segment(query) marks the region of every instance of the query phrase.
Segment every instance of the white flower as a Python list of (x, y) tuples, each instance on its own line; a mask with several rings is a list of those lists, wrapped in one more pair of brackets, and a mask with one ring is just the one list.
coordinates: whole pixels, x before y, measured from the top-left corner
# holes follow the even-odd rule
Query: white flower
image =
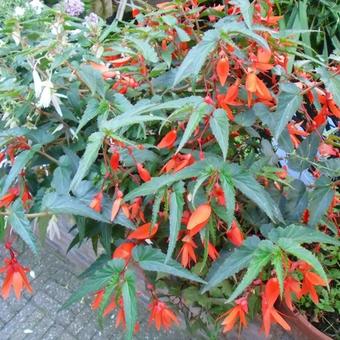
[(16, 6), (14, 10), (14, 14), (16, 17), (20, 17), (24, 16), (25, 12), (25, 8), (18, 6), (17, 7)]
[(58, 219), (56, 215), (52, 215), (51, 219), (49, 221), (47, 228), (47, 235), (49, 239), (53, 241), (55, 238), (60, 239), (61, 237), (61, 236), (58, 224)]
[(53, 90), (53, 84), (50, 80), (46, 80), (41, 83), (42, 87), (42, 90), (40, 96), (39, 95), (38, 107), (46, 108), (50, 106), (52, 98)]
[(44, 4), (39, 0), (32, 0), (29, 4), (30, 7), (34, 10), (36, 14), (40, 14), (41, 13), (43, 8), (44, 8)]

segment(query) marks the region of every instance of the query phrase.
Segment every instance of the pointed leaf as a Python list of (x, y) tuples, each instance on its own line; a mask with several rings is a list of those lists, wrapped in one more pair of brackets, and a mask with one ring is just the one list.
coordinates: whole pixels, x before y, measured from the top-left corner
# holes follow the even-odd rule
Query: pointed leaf
[(248, 28), (251, 29), (252, 24), (253, 8), (249, 1), (250, 0), (232, 0), (230, 3), (240, 8), (241, 13)]
[(207, 291), (220, 284), (224, 280), (239, 272), (241, 270), (247, 267), (249, 263), (252, 259), (255, 251), (260, 241), (255, 235), (246, 239), (242, 247), (234, 249), (234, 251), (221, 256), (213, 265), (208, 274), (207, 279), (208, 283), (204, 287), (202, 290), (202, 294)]
[(267, 215), (273, 222), (279, 221), (283, 221), (283, 218), (281, 214), (280, 210), (276, 203), (271, 197), (267, 191), (256, 181), (254, 177), (244, 171), (240, 171), (239, 173), (233, 174), (232, 179), (234, 184), (242, 193), (259, 206)]
[(276, 249), (278, 250), (274, 253), (272, 260), (272, 263), (274, 267), (278, 281), (279, 281), (280, 291), (280, 296), (282, 296), (284, 288), (284, 275), (283, 264), (282, 266), (283, 260), (282, 255), (280, 249)]
[(302, 102), (302, 97), (299, 89), (296, 85), (292, 84), (281, 84), (280, 93), (278, 99), (277, 111), (273, 114), (275, 121), (274, 134), (273, 136), (275, 140), (277, 140), (288, 123), (296, 113), (300, 107)]
[(183, 182), (179, 182), (173, 187), (173, 191), (170, 197), (170, 204), (169, 227), (169, 243), (166, 257), (165, 262), (166, 264), (170, 260), (176, 245), (179, 231), (181, 226), (181, 220), (183, 212), (184, 201), (183, 197), (184, 191), (184, 186)]
[(33, 157), (38, 150), (39, 152), (39, 150), (41, 146), (39, 145), (35, 145), (35, 146), (28, 150), (23, 151), (18, 155), (15, 158), (14, 164), (13, 165), (5, 180), (4, 185), (1, 192), (0, 197), (7, 193), (8, 189), (10, 188), (12, 184), (18, 177), (18, 176), (23, 169), (27, 164)]
[(100, 132), (96, 132), (91, 134), (89, 138), (88, 143), (86, 147), (85, 152), (80, 161), (78, 169), (72, 181), (70, 187), (70, 191), (76, 188), (84, 177), (88, 174), (91, 166), (97, 158), (99, 150), (103, 144), (104, 134)]
[(106, 286), (112, 279), (113, 275), (119, 275), (123, 270), (125, 265), (123, 260), (119, 259), (114, 259), (109, 261), (100, 269), (95, 272), (92, 276), (88, 277), (81, 287), (77, 289), (77, 291), (71, 295), (71, 297), (65, 302), (61, 308), (64, 309), (68, 307), (74, 303), (79, 301), (88, 294), (92, 292), (95, 292)]
[(162, 253), (159, 249), (153, 248), (149, 246), (136, 246), (133, 251), (133, 257), (135, 261), (139, 264), (141, 268), (147, 271), (152, 271), (164, 273), (176, 276), (197, 282), (204, 283), (206, 282), (195, 274), (192, 273), (184, 268), (177, 262), (171, 259), (165, 264), (166, 255)]
[(201, 121), (204, 116), (210, 113), (212, 108), (208, 104), (204, 103), (202, 103), (193, 111), (190, 117), (188, 122), (184, 133), (178, 147), (176, 151), (176, 153), (178, 153), (192, 136), (196, 128)]
[(223, 190), (226, 203), (226, 216), (229, 229), (234, 219), (235, 203), (236, 205), (235, 194), (235, 190), (232, 181), (231, 177), (224, 172), (223, 171), (220, 173), (220, 177), (221, 185)]
[(204, 64), (208, 56), (215, 48), (217, 44), (219, 38), (219, 34), (218, 30), (208, 30), (204, 35), (201, 41), (191, 49), (185, 58), (181, 65), (177, 71), (174, 82), (173, 88), (183, 80), (189, 77), (196, 78)]
[(85, 204), (80, 200), (74, 197), (65, 195), (61, 195), (56, 193), (47, 193), (44, 197), (42, 204), (42, 209), (54, 214), (69, 214), (87, 217), (91, 218), (98, 221), (110, 223), (111, 222)]
[(228, 119), (225, 111), (221, 109), (216, 109), (218, 110), (215, 110), (209, 121), (211, 129), (214, 135), (216, 140), (220, 147), (223, 155), (223, 159), (226, 160), (227, 155), (228, 151), (229, 141), (229, 121)]
[(328, 282), (327, 276), (321, 264), (317, 258), (313, 255), (313, 253), (301, 246), (299, 244), (288, 238), (280, 238), (277, 243), (284, 251), (295, 256), (299, 259), (304, 261), (311, 265), (316, 272), (316, 273), (320, 275), (322, 279), (326, 282)]
[(38, 254), (38, 250), (36, 242), (35, 235), (33, 234), (31, 225), (29, 221), (25, 215), (24, 207), (23, 207), (21, 199), (17, 199), (11, 206), (9, 210), (8, 222), (14, 230), (21, 238), (31, 249), (33, 253)]
[(125, 274), (125, 280), (122, 287), (122, 294), (124, 306), (124, 310), (126, 325), (126, 329), (125, 338), (129, 340), (133, 337), (134, 330), (137, 320), (137, 308), (136, 285), (136, 277), (134, 272), (128, 269)]
[(271, 261), (272, 254), (275, 249), (274, 245), (268, 240), (263, 240), (265, 241), (261, 241), (256, 250), (252, 255), (252, 259), (250, 262), (246, 273), (237, 287), (233, 292), (229, 298), (228, 297), (227, 303), (229, 303), (236, 299), (258, 276), (262, 269)]
[(100, 72), (96, 70), (92, 67), (89, 65), (82, 65), (79, 70), (78, 72), (79, 76), (84, 83), (86, 84), (91, 91), (93, 95), (97, 93), (102, 97), (106, 96), (105, 95), (105, 83)]

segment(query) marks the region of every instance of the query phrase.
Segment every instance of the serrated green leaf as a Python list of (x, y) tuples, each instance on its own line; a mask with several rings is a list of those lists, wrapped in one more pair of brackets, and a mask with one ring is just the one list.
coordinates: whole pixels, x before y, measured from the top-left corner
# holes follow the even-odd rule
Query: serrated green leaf
[(107, 111), (108, 111), (109, 107), (108, 102), (104, 100), (103, 101), (99, 103), (96, 99), (90, 99), (82, 116), (75, 134), (78, 134), (81, 129), (91, 120), (97, 116), (102, 114)]
[(317, 258), (308, 250), (299, 245), (299, 244), (288, 238), (280, 238), (277, 243), (284, 251), (295, 256), (299, 259), (304, 261), (311, 265), (316, 272), (325, 282), (329, 282), (328, 281), (327, 276), (321, 264)]
[(31, 149), (23, 151), (18, 155), (15, 158), (15, 159), (14, 163), (9, 172), (5, 180), (4, 185), (1, 192), (0, 197), (7, 193), (8, 189), (10, 188), (12, 184), (18, 177), (18, 176), (23, 169), (33, 157), (37, 151), (39, 151), (41, 146), (40, 145), (36, 145), (31, 148)]
[(277, 204), (271, 197), (265, 189), (256, 181), (254, 177), (244, 171), (240, 171), (240, 172), (233, 174), (232, 178), (234, 186), (238, 189), (247, 197), (259, 206), (267, 215), (273, 222), (283, 221), (283, 217)]
[(63, 305), (60, 309), (65, 309), (74, 303), (79, 301), (88, 294), (92, 292), (95, 292), (106, 286), (111, 279), (113, 275), (117, 274), (119, 275), (123, 270), (125, 265), (123, 259), (114, 259), (109, 261), (100, 269), (95, 272), (92, 276), (88, 277), (81, 287), (77, 289), (77, 291), (71, 295), (71, 296)]
[(165, 191), (166, 190), (162, 189), (155, 195), (155, 197), (152, 210), (152, 217), (151, 221), (152, 225), (156, 224), (158, 218), (158, 214), (160, 209), (161, 202), (163, 198)]
[(98, 221), (105, 222), (109, 223), (110, 221), (106, 219), (101, 215), (82, 202), (82, 201), (74, 197), (65, 195), (61, 195), (56, 193), (47, 193), (44, 197), (42, 204), (42, 210), (45, 210), (50, 213), (55, 214), (69, 214), (87, 217), (91, 218)]
[(279, 137), (284, 129), (297, 111), (300, 107), (302, 102), (302, 97), (299, 89), (296, 85), (292, 84), (282, 84), (280, 93), (278, 99), (277, 111), (273, 114), (275, 119), (274, 132), (273, 138), (277, 141)]
[(340, 108), (340, 75), (338, 74), (330, 73), (326, 68), (322, 67), (318, 67), (316, 70), (320, 75), (321, 76), (321, 80), (323, 81), (325, 85), (327, 90), (333, 95), (333, 99)]
[(210, 113), (212, 108), (208, 104), (204, 103), (201, 103), (191, 114), (185, 130), (176, 152), (177, 153), (180, 151), (187, 142), (192, 135), (198, 125), (201, 121), (204, 116)]
[(91, 134), (88, 140), (88, 144), (87, 145), (84, 153), (79, 163), (78, 169), (72, 181), (70, 187), (70, 191), (76, 188), (82, 180), (88, 173), (92, 164), (94, 163), (98, 155), (99, 149), (101, 148), (103, 141), (105, 135), (101, 132), (96, 132)]
[(89, 65), (82, 65), (79, 70), (78, 72), (79, 76), (81, 79), (88, 87), (91, 91), (93, 96), (97, 93), (102, 97), (106, 96), (105, 95), (105, 83), (102, 77), (102, 74)]
[(146, 40), (142, 40), (131, 37), (128, 37), (127, 40), (133, 43), (139, 52), (142, 54), (146, 61), (152, 62), (153, 63), (157, 63), (159, 59), (155, 50)]
[(219, 38), (219, 34), (218, 30), (208, 30), (204, 35), (201, 41), (191, 49), (185, 58), (181, 65), (177, 71), (173, 85), (174, 88), (178, 84), (185, 79), (189, 77), (196, 78), (204, 64), (208, 56), (215, 48), (217, 44)]
[(294, 225), (294, 224), (284, 228), (281, 227), (273, 229), (269, 232), (268, 238), (274, 242), (278, 242), (279, 238), (286, 238), (300, 244), (317, 243), (323, 243), (327, 244), (340, 245), (340, 241), (333, 237), (312, 228), (299, 225)]
[(218, 285), (224, 280), (239, 272), (241, 270), (247, 267), (252, 258), (255, 251), (260, 241), (260, 239), (255, 236), (253, 236), (246, 239), (242, 247), (234, 249), (234, 251), (221, 256), (213, 265), (208, 274), (207, 279), (208, 283), (204, 287), (202, 290), (202, 294), (209, 290)]
[(8, 222), (13, 229), (30, 248), (34, 252), (32, 253), (38, 254), (38, 248), (36, 243), (36, 239), (32, 231), (30, 222), (25, 215), (25, 211), (21, 199), (17, 199), (11, 206), (9, 210)]
[(256, 250), (252, 255), (252, 259), (249, 264), (247, 271), (239, 284), (228, 299), (226, 303), (229, 303), (236, 299), (258, 276), (264, 267), (270, 262), (273, 252), (275, 248), (273, 244), (270, 241), (266, 240), (265, 241), (261, 241)]
[(330, 205), (335, 194), (335, 192), (332, 188), (332, 182), (326, 177), (321, 177), (316, 181), (314, 190), (310, 194), (309, 202), (308, 207), (310, 214), (309, 225), (316, 226), (320, 221), (323, 216), (327, 211)]
[(220, 180), (221, 184), (224, 194), (226, 205), (226, 216), (229, 229), (234, 219), (234, 214), (236, 202), (235, 197), (235, 190), (232, 181), (231, 177), (224, 172), (222, 171), (220, 174)]
[(136, 285), (136, 277), (134, 272), (129, 269), (125, 274), (125, 280), (122, 286), (122, 293), (124, 308), (124, 312), (126, 324), (126, 328), (125, 339), (131, 340), (133, 336), (134, 330), (137, 320), (137, 308)]
[(166, 257), (165, 262), (166, 264), (170, 260), (176, 245), (177, 240), (179, 231), (181, 226), (181, 220), (183, 212), (184, 201), (183, 196), (184, 191), (184, 186), (183, 182), (179, 182), (173, 187), (173, 191), (170, 197), (170, 203), (169, 226), (169, 243)]
[(232, 0), (230, 3), (240, 8), (241, 13), (246, 24), (249, 29), (251, 29), (252, 24), (253, 8), (249, 1), (250, 0)]
[(278, 249), (273, 255), (272, 259), (272, 263), (274, 267), (278, 281), (279, 281), (280, 292), (280, 296), (282, 297), (284, 288), (284, 280), (283, 261), (282, 255), (280, 249)]
[(149, 246), (138, 246), (133, 249), (133, 256), (134, 260), (138, 263), (141, 268), (147, 271), (152, 271), (164, 273), (180, 277), (186, 279), (201, 283), (205, 283), (205, 281), (195, 274), (194, 274), (182, 267), (179, 263), (174, 260), (170, 259), (165, 264), (166, 255), (162, 253), (159, 249), (153, 248)]
[(228, 119), (225, 111), (221, 109), (216, 109), (218, 110), (215, 110), (210, 119), (209, 123), (216, 140), (220, 147), (223, 155), (223, 159), (226, 160), (229, 144), (229, 121)]

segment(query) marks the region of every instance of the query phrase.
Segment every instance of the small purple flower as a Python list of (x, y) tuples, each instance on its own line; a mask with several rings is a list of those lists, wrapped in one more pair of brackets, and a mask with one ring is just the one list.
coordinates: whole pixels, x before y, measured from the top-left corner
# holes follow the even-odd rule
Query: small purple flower
[(99, 17), (94, 13), (93, 12), (91, 13), (87, 16), (85, 17), (85, 21), (88, 26), (94, 26), (98, 25), (99, 21)]
[(65, 0), (64, 3), (64, 5), (66, 13), (72, 16), (79, 16), (84, 10), (84, 3), (80, 0)]

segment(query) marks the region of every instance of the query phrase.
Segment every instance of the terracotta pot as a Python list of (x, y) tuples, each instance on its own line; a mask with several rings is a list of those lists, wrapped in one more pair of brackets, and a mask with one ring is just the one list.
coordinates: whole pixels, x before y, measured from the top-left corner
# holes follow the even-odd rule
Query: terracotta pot
[(297, 340), (332, 340), (331, 338), (323, 333), (315, 327), (302, 315), (296, 310), (292, 311), (287, 307), (285, 303), (279, 303), (277, 308), (282, 314), (284, 318), (291, 327), (291, 335)]

